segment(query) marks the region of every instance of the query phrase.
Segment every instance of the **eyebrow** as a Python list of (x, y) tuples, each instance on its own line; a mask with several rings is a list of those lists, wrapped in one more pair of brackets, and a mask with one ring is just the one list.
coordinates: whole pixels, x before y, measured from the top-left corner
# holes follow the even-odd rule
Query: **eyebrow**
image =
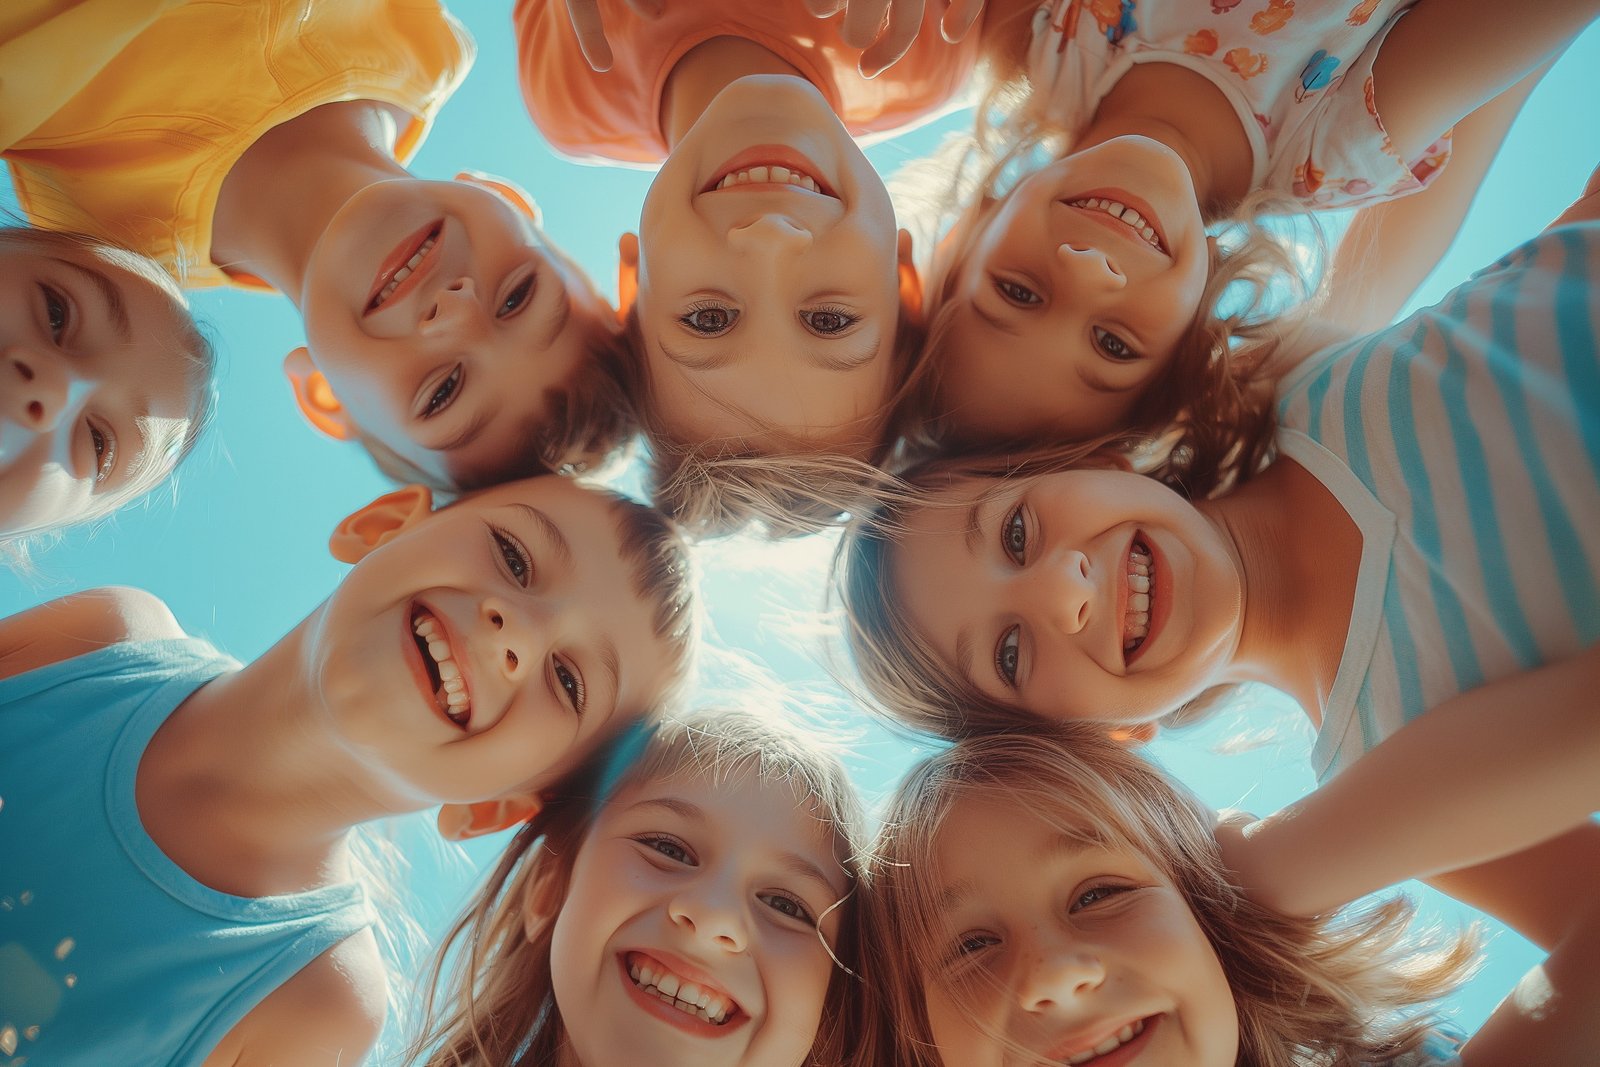
[(95, 268), (58, 257), (50, 257), (56, 262), (70, 268), (88, 278), (99, 292), (108, 308), (114, 328), (123, 344), (132, 344), (132, 327), (125, 300), (119, 287), (107, 276)]
[(559, 272), (551, 271), (556, 274), (555, 283), (560, 287), (556, 305), (556, 311), (551, 321), (550, 327), (546, 330), (539, 343), (540, 349), (547, 349), (562, 335), (570, 319), (572, 310), (572, 301), (571, 294), (559, 276)]
[(497, 407), (492, 411), (482, 407), (462, 428), (457, 434), (440, 442), (433, 451), (448, 452), (463, 448), (477, 439), (485, 429), (498, 411)]
[(740, 352), (736, 345), (729, 344), (715, 347), (706, 352), (697, 352), (673, 347), (659, 338), (656, 343), (663, 353), (673, 362), (689, 370), (708, 371), (720, 369), (734, 362)]
[(560, 528), (545, 512), (526, 504), (516, 503), (512, 507), (539, 527), (544, 537), (550, 544), (564, 569), (570, 571), (574, 566), (574, 556), (570, 543)]
[(1121, 386), (1115, 385), (1095, 375), (1085, 372), (1080, 369), (1078, 373), (1083, 384), (1093, 391), (1104, 394), (1120, 394), (1129, 392), (1139, 387), (1142, 383), (1137, 382)]
[[(842, 896), (840, 889), (829, 880), (821, 867), (798, 853), (787, 851), (777, 855), (778, 863), (785, 870), (797, 876), (811, 880), (823, 887), (836, 899)], [(677, 797), (667, 796), (649, 798), (635, 803), (627, 810), (632, 811), (648, 807), (658, 807), (678, 815), (688, 821), (703, 825), (709, 821), (703, 809), (688, 801)]]
[[(981, 525), (981, 508), (989, 498), (981, 496), (964, 512), (963, 527), (963, 538), (969, 554), (976, 560), (981, 556), (983, 532)], [(957, 667), (962, 676), (976, 688), (983, 688), (977, 682), (972, 663), (974, 652), (971, 626), (964, 626), (958, 630), (955, 647)]]
[[(839, 350), (844, 347), (827, 342), (804, 349), (806, 360), (821, 369), (838, 372), (852, 371), (873, 361), (883, 346), (881, 334), (868, 347)], [(671, 361), (687, 369), (697, 371), (710, 371), (724, 368), (738, 359), (741, 349), (732, 342), (714, 347), (703, 353), (674, 347), (659, 337), (656, 344)]]
[[(1069, 834), (1053, 834), (1051, 840), (1035, 853), (1034, 859), (1041, 865), (1064, 856), (1076, 855), (1095, 847), (1092, 843)], [(945, 914), (957, 908), (976, 891), (976, 883), (971, 880), (963, 880), (946, 886), (938, 895), (935, 906), (938, 913)]]
[(1020, 336), (1020, 331), (1015, 326), (992, 315), (975, 300), (972, 303), (973, 311), (995, 328), (1013, 335)]

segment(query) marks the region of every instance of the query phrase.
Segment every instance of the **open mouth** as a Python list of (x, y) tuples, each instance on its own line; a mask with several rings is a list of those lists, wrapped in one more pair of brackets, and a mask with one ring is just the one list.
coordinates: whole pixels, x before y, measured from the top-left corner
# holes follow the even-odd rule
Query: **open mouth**
[(1160, 1017), (1154, 1016), (1145, 1019), (1135, 1020), (1103, 1038), (1092, 1047), (1071, 1052), (1059, 1051), (1051, 1054), (1051, 1058), (1076, 1067), (1087, 1064), (1099, 1067), (1101, 1060), (1107, 1060), (1107, 1067), (1114, 1063), (1120, 1064), (1131, 1058), (1137, 1049), (1130, 1049), (1129, 1053), (1111, 1060), (1107, 1058), (1135, 1043), (1144, 1044), (1140, 1040)]
[(623, 959), (625, 969), (635, 988), (644, 995), (652, 997), (684, 1014), (688, 1018), (697, 1020), (715, 1027), (726, 1027), (740, 1015), (740, 1008), (733, 998), (725, 992), (691, 980), (674, 972), (660, 960), (641, 952), (627, 952)]
[(384, 262), (371, 290), (364, 314), (369, 314), (385, 304), (399, 292), (407, 280), (415, 275), (439, 241), (444, 224), (442, 218), (427, 225), (407, 237)]
[(757, 146), (743, 151), (719, 167), (702, 189), (702, 193), (745, 187), (753, 189), (768, 189), (774, 187), (785, 187), (835, 199), (839, 199), (816, 165), (799, 153), (784, 146)]
[(1155, 565), (1154, 555), (1145, 541), (1137, 534), (1131, 543), (1125, 562), (1125, 580), (1127, 584), (1127, 594), (1122, 639), (1125, 662), (1131, 663), (1143, 647), (1149, 635), (1153, 609), (1155, 585), (1154, 581)]
[(1159, 228), (1158, 223), (1151, 214), (1141, 212), (1123, 201), (1105, 196), (1096, 195), (1082, 198), (1063, 201), (1068, 206), (1082, 210), (1100, 213), (1123, 225), (1135, 236), (1163, 255), (1170, 256), (1166, 241)]
[(472, 705), (465, 677), (454, 657), (441, 622), (421, 604), (413, 604), (411, 616), (412, 632), (431, 686), (436, 707), (448, 720), (463, 730), (467, 729), (471, 719)]

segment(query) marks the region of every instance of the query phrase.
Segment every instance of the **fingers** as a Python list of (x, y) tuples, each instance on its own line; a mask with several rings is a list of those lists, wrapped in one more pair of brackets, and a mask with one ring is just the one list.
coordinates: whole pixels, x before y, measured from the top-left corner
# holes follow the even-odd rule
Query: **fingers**
[(611, 50), (605, 36), (604, 27), (596, 0), (566, 0), (566, 8), (583, 54), (592, 69), (597, 72), (604, 72), (610, 69), (613, 59)]
[(848, 0), (804, 0), (806, 8), (815, 18), (827, 18), (844, 8)]
[(840, 30), (843, 41), (852, 48), (865, 49), (874, 41), (892, 0), (846, 0), (844, 17)]
[(866, 50), (860, 61), (860, 70), (864, 77), (873, 78), (904, 56), (914, 42), (923, 20), (925, 0), (895, 0), (889, 7), (888, 24), (873, 45)]
[(941, 34), (947, 43), (956, 43), (962, 40), (977, 20), (983, 9), (983, 0), (951, 0), (941, 20)]

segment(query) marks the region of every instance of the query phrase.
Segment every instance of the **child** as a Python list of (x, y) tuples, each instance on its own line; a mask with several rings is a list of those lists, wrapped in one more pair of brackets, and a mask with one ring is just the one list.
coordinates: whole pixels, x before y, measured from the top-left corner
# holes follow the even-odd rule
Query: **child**
[[(1562, 942), (1594, 907), (1574, 872), (1600, 872), (1600, 828), (1586, 817), (1600, 806), (1600, 745), (1591, 697), (1600, 679), (1600, 495), (1593, 274), (1600, 263), (1600, 175), (1559, 223), (1406, 322), (1312, 356), (1280, 387), (1278, 460), (1236, 493), (1190, 504), (1152, 480), (1114, 468), (1062, 469), (1055, 457), (1009, 456), (1005, 465), (1025, 476), (992, 483), (948, 463), (917, 475), (938, 506), (891, 507), (846, 548), (845, 594), (858, 661), (872, 689), (917, 724), (948, 733), (987, 732), (1028, 716), (1113, 722), (1139, 733), (1158, 717), (1245, 680), (1269, 683), (1296, 699), (1319, 731), (1312, 761), (1325, 787), (1257, 834), (1238, 864), (1246, 885), (1282, 910), (1302, 914), (1408, 876), (1431, 876), (1445, 890), (1503, 917), (1545, 948)], [(967, 701), (955, 716), (947, 693)]]
[(384, 984), (361, 888), (352, 882), (346, 841), (358, 823), (441, 804), (440, 832), (457, 837), (520, 821), (537, 807), (536, 794), (667, 695), (684, 673), (693, 637), (686, 553), (671, 527), (652, 509), (553, 476), (491, 488), (431, 514), (429, 491), (413, 486), (382, 497), (343, 521), (331, 539), (334, 556), (358, 564), (324, 604), (256, 661), (243, 667), (182, 630), (158, 599), (136, 590), (103, 589), (59, 599), (0, 622), (0, 719), (5, 725), (0, 887), (0, 1020), (23, 1036), (30, 1061), (53, 1064), (348, 1064), (360, 1061), (383, 1020)]
[(1049, 728), (1039, 736), (1001, 735), (965, 741), (914, 767), (895, 790), (874, 855), (873, 877), (887, 925), (886, 996), (896, 1048), (891, 1062), (908, 1067), (987, 1067), (1003, 1063), (1180, 1063), (1190, 1067), (1290, 1067), (1298, 1064), (1453, 1063), (1454, 1041), (1428, 1027), (1429, 1018), (1402, 1011), (1430, 1005), (1466, 976), (1473, 959), (1471, 938), (1424, 946), (1407, 932), (1411, 906), (1402, 898), (1309, 920), (1289, 917), (1254, 904), (1229, 883), (1211, 834), (1212, 814), (1187, 791), (1125, 748), (1082, 729)]
[[(1278, 319), (1286, 294), (1272, 279), (1296, 280), (1302, 271), (1252, 218), (1260, 211), (1317, 210), (1376, 204), (1439, 184), (1424, 197), (1384, 206), (1356, 224), (1335, 267), (1325, 316), (1363, 332), (1384, 326), (1445, 248), (1537, 70), (1595, 15), (1592, 2), (1543, 4), (1532, 17), (1498, 3), (1391, 0), (1297, 5), (1271, 0), (1255, 8), (1170, 0), (1001, 0), (984, 13), (984, 51), (996, 84), (979, 113), (982, 119), (1002, 100), (1014, 103), (984, 140), (996, 160), (937, 253), (928, 291), (927, 379), (911, 394), (903, 421), (921, 446), (1031, 447), (1043, 436), (1089, 442), (1126, 432), (1174, 432), (1171, 476), (1197, 495), (1252, 467), (1259, 451), (1229, 452), (1221, 443), (1247, 421), (1269, 428), (1272, 378), (1284, 369), (1281, 346), (1292, 339), (1299, 315)], [(1456, 137), (1456, 174), (1439, 173), (1452, 153), (1448, 127), (1465, 119)], [(1207, 226), (1231, 216), (1237, 220), (1221, 248)], [(1036, 150), (1049, 150), (1055, 161), (1027, 173)]]
[[(437, 2), (231, 0), (223, 3), (177, 3), (160, 12), (106, 4), (53, 16), (0, 17), (7, 54), (51, 49), (60, 75), (29, 85), (7, 78), (0, 104), (40, 115), (40, 123), (3, 147), (21, 205), (36, 225), (82, 231), (153, 256), (188, 286), (234, 284), (278, 289), (296, 303), (305, 318), (308, 346), (290, 353), (285, 365), (303, 412), (322, 432), (363, 443), (387, 475), (454, 491), (595, 460), (622, 443), (630, 427), (612, 375), (621, 336), (616, 315), (573, 264), (545, 241), (532, 205), (510, 185), (467, 177), (454, 182), (415, 181), (402, 166), (472, 62), (473, 42)], [(121, 41), (115, 50), (96, 44), (81, 61), (61, 40), (69, 24), (97, 41)]]
[[(629, 388), (652, 448), (654, 499), (693, 528), (727, 529), (751, 515), (717, 516), (718, 476), (761, 482), (769, 463), (704, 467), (707, 460), (826, 452), (879, 462), (898, 434), (886, 418), (916, 351), (920, 291), (886, 189), (851, 136), (882, 134), (935, 117), (955, 100), (972, 68), (976, 41), (954, 46), (941, 41), (931, 8), (921, 39), (887, 77), (867, 81), (855, 68), (860, 52), (840, 38), (841, 20), (816, 20), (801, 1), (664, 4), (658, 18), (640, 19), (621, 2), (598, 4), (614, 59), (603, 75), (590, 70), (562, 2), (521, 0), (516, 11), (524, 99), (536, 123), (555, 149), (579, 158), (662, 164), (641, 212), (639, 234), (623, 236), (621, 295), (633, 346)], [(781, 504), (769, 517), (788, 517)]]
[(0, 227), (0, 498), (0, 550), (15, 548), (25, 536), (103, 517), (162, 483), (191, 449), (210, 411), (213, 349), (191, 317), (181, 292), (152, 261), (89, 237), (18, 227)]
[(859, 803), (838, 760), (792, 726), (752, 712), (733, 710), (668, 720), (610, 788), (582, 789), (553, 801), (519, 832), (480, 896), (441, 946), (434, 971), (435, 985), (453, 945), (457, 964), (441, 1008), (430, 1003), (428, 1033), (417, 1042), (418, 1055), (436, 1067), (624, 1064), (785, 1067), (878, 1063), (864, 1021), (862, 900), (857, 867), (862, 830)]

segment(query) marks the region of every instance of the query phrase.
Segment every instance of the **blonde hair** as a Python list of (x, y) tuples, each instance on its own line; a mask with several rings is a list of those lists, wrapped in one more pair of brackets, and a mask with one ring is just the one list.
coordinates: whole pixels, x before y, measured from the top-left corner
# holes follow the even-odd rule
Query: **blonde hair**
[(875, 850), (872, 879), (893, 936), (884, 936), (886, 1009), (894, 1039), (893, 1062), (908, 1067), (932, 1067), (941, 1063), (931, 1038), (921, 976), (938, 973), (949, 947), (941, 943), (935, 845), (945, 817), (966, 798), (982, 796), (1011, 804), (1085, 845), (1127, 849), (1142, 855), (1179, 890), (1221, 964), (1234, 997), (1240, 1030), (1239, 1067), (1294, 1067), (1308, 1063), (1349, 1065), (1392, 1058), (1419, 1044), (1433, 1020), (1404, 1010), (1433, 1003), (1466, 979), (1477, 959), (1477, 937), (1434, 930), (1420, 938), (1409, 929), (1415, 906), (1399, 896), (1315, 918), (1286, 917), (1253, 903), (1228, 881), (1212, 833), (1212, 812), (1152, 764), (1092, 731), (1068, 724), (962, 742), (913, 768), (895, 791)]
[(647, 489), (654, 503), (696, 537), (722, 537), (757, 525), (772, 539), (815, 533), (834, 525), (867, 501), (902, 434), (901, 413), (923, 346), (920, 322), (901, 308), (890, 371), (898, 386), (872, 421), (871, 444), (863, 457), (822, 451), (799, 435), (788, 437), (768, 430), (781, 441), (778, 451), (759, 451), (735, 440), (685, 441), (670, 433), (660, 415), (644, 362), (643, 339), (636, 308), (629, 313), (624, 327), (632, 360), (626, 365), (623, 380), (649, 447)]
[[(353, 424), (352, 438), (364, 449), (381, 474), (398, 484), (421, 484), (441, 494), (460, 493), (546, 473), (580, 473), (621, 459), (638, 433), (638, 424), (624, 381), (627, 339), (600, 326), (589, 330), (587, 351), (567, 381), (544, 391), (541, 414), (525, 420), (517, 443), (493, 469), (470, 479), (441, 478), (409, 460), (380, 439)], [(593, 462), (572, 457), (597, 455)]]
[[(858, 995), (869, 929), (861, 906), (860, 847), (864, 839), (864, 816), (840, 759), (797, 728), (771, 715), (748, 710), (700, 711), (663, 721), (635, 761), (612, 774), (603, 765), (616, 759), (597, 759), (548, 799), (547, 806), (518, 832), (476, 900), (453, 926), (436, 953), (425, 1007), (426, 1025), (410, 1051), (414, 1061), (433, 1067), (544, 1067), (555, 1062), (567, 1038), (553, 990), (550, 957), (555, 917), (567, 893), (576, 856), (601, 807), (620, 789), (685, 773), (710, 776), (715, 783), (747, 772), (763, 783), (783, 783), (803, 795), (838, 843), (838, 859), (856, 886), (841, 903), (840, 935), (830, 952), (839, 965), (830, 980), (820, 1024), (806, 1067), (875, 1063), (876, 1027), (870, 1025), (868, 1001)], [(458, 950), (440, 1007), (436, 1003), (452, 946)], [(529, 922), (530, 900), (541, 919)]]

